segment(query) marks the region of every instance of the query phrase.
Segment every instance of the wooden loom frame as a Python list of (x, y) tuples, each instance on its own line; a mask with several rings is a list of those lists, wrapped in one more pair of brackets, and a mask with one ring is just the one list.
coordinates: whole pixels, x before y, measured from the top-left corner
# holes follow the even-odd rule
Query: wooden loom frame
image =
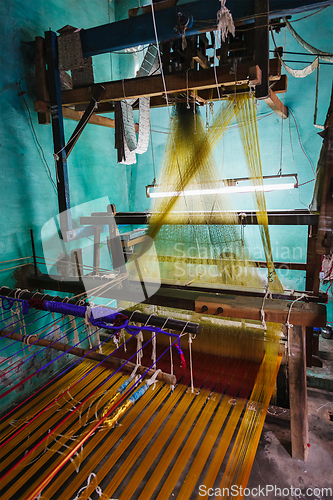
[[(306, 385), (306, 364), (311, 365), (313, 361), (312, 337), (313, 327), (326, 326), (326, 306), (312, 302), (298, 302), (293, 305), (289, 321), (295, 326), (289, 328), (288, 349), (289, 380), (291, 415), (292, 456), (301, 460), (306, 460), (308, 449), (308, 435)], [(172, 307), (178, 307), (221, 316), (260, 320), (262, 298), (238, 295), (230, 298), (227, 294), (237, 294), (234, 290), (226, 290), (217, 299), (213, 289), (209, 292), (171, 288), (161, 288), (158, 293), (145, 302)], [(257, 87), (258, 97), (263, 99), (284, 119), (287, 115), (287, 110), (277, 98), (276, 94), (268, 88), (269, 81), (275, 81), (274, 92), (286, 92), (287, 80), (281, 74), (281, 69), (278, 58), (273, 60), (268, 65), (268, 42), (269, 8), (267, 0), (255, 0), (255, 13), (262, 13), (256, 20), (257, 35), (256, 44), (259, 64), (244, 63), (237, 69), (237, 83), (241, 82), (247, 85), (249, 81)], [(153, 105), (159, 106), (165, 104), (162, 97), (163, 89), (159, 75), (138, 80), (131, 80), (103, 83), (104, 90), (97, 112), (110, 112), (112, 107), (108, 101), (122, 100), (125, 86), (127, 98), (148, 95), (152, 97)], [(54, 69), (46, 71), (44, 39), (39, 36), (36, 40), (37, 51), (36, 66), (36, 86), (37, 100), (34, 107), (38, 113), (39, 123), (50, 123), (50, 111), (55, 105), (54, 96), (50, 96), (50, 81), (47, 85), (47, 78)], [(166, 75), (168, 92), (199, 91), (205, 96), (204, 92), (214, 93), (216, 82), (211, 68), (200, 70), (186, 82), (184, 74)], [(314, 301), (319, 293), (320, 255), (316, 252), (318, 224), (317, 218), (313, 217), (315, 223), (309, 224), (306, 272), (306, 290), (312, 291)], [(74, 119), (83, 123), (84, 119), (78, 107), (90, 103), (92, 96), (98, 85), (63, 92), (56, 105), (65, 118)], [(265, 303), (266, 320), (285, 323), (293, 296), (281, 299), (267, 299)], [(46, 276), (35, 276), (30, 279), (31, 284), (45, 289), (54, 289), (77, 293), (82, 288), (80, 283), (59, 283)], [(216, 71), (218, 80), (226, 89), (236, 85), (235, 77), (230, 75), (230, 67), (219, 66)], [(94, 114), (89, 122), (114, 128), (114, 120)], [(65, 233), (67, 240), (83, 237), (67, 225)], [(66, 195), (59, 202), (60, 213), (66, 205)], [(62, 157), (58, 160), (58, 171), (63, 172), (64, 162)], [(88, 233), (95, 235), (95, 230), (100, 224), (89, 221), (93, 230)], [(49, 34), (47, 43), (50, 51), (50, 45), (52, 36)], [(54, 149), (57, 150), (64, 145), (60, 142)], [(64, 190), (68, 189), (65, 179)], [(69, 106), (76, 106), (75, 111)]]

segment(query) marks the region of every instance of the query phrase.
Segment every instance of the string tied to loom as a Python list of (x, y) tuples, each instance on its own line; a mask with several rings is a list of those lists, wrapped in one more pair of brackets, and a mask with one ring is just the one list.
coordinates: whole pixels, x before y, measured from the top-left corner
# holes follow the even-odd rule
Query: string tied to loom
[[(96, 474), (94, 473), (90, 473), (87, 480), (87, 485), (81, 488), (78, 492), (76, 496), (73, 500), (78, 500), (81, 495), (82, 492), (89, 486), (92, 481), (96, 482)], [(107, 498), (106, 496), (98, 485), (97, 484), (94, 490), (98, 494), (99, 498)], [(89, 497), (88, 500), (91, 500), (91, 497)]]
[(91, 325), (91, 320), (90, 322), (91, 314), (91, 307), (89, 306), (86, 307), (84, 322), (87, 326)]
[(151, 378), (147, 380), (145, 384), (139, 389), (129, 398), (129, 402), (133, 404), (134, 403), (136, 402), (146, 393), (150, 386), (156, 383), (156, 379), (161, 370), (159, 369), (155, 371), (155, 372)]
[(293, 307), (296, 302), (301, 300), (306, 297), (307, 297), (307, 294), (302, 294), (301, 296), (296, 299), (289, 305), (289, 309), (287, 317), (285, 324), (285, 325), (287, 328), (288, 334), (291, 327), (292, 328), (293, 326), (294, 325), (289, 322), (291, 313)]
[(2, 297), (1, 302), (2, 300), (2, 309), (6, 311), (11, 310), (15, 302), (15, 299), (12, 299), (8, 297)]
[(118, 391), (121, 395), (122, 394), (135, 377), (138, 369), (140, 365), (138, 364), (136, 364), (131, 374), (127, 380), (118, 388), (117, 393)]
[(156, 383), (157, 377), (160, 372), (161, 374), (161, 370), (159, 369), (157, 370), (156, 370), (152, 377), (146, 381), (146, 383), (149, 387), (150, 386)]
[(265, 301), (269, 293), (269, 282), (266, 286), (266, 289), (262, 304), (262, 306), (260, 310), (260, 313), (262, 325), (265, 331), (267, 330), (267, 324), (266, 326), (265, 316), (264, 307)]

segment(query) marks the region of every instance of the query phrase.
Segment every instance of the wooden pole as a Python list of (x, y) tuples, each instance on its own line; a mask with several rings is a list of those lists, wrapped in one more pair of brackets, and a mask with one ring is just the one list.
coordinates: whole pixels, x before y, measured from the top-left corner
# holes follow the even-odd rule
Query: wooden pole
[(291, 419), (291, 437), (292, 457), (299, 460), (306, 461), (308, 454), (308, 421), (307, 398), (306, 363), (306, 352), (305, 348), (306, 332), (306, 327), (295, 325), (289, 328), (288, 337), (288, 358), (289, 380), (290, 413)]
[[(91, 352), (87, 349), (79, 348), (60, 342), (54, 342), (53, 340), (41, 339), (34, 335), (28, 337), (15, 333), (11, 333), (2, 329), (0, 332), (0, 337), (5, 337), (9, 339), (22, 342), (26, 339), (28, 340), (27, 345), (33, 345), (46, 347), (54, 349), (58, 351), (68, 352), (78, 357), (84, 357), (88, 359), (105, 363), (117, 368), (121, 367), (121, 370), (127, 372), (132, 372), (136, 365), (125, 360), (111, 356), (110, 357), (96, 352)], [(167, 383), (171, 385), (175, 385), (177, 381), (176, 376), (162, 372), (157, 375), (157, 380)], [(154, 375), (155, 371), (142, 366), (139, 366), (137, 370), (137, 374), (142, 374), (147, 371), (146, 375), (150, 377)]]

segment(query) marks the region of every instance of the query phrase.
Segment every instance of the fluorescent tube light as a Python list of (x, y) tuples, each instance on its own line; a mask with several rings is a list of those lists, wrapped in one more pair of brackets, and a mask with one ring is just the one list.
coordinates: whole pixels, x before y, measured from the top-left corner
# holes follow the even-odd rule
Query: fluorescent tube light
[(222, 187), (197, 189), (181, 191), (173, 191), (167, 192), (149, 191), (159, 186), (154, 185), (146, 186), (147, 197), (152, 198), (174, 197), (179, 196), (197, 196), (201, 195), (224, 194), (240, 193), (259, 192), (268, 192), (298, 188), (297, 175), (284, 175), (282, 176), (267, 176), (266, 178), (294, 177), (294, 182), (275, 183), (254, 185), (243, 185), (243, 181), (247, 181), (250, 179), (237, 179), (230, 181), (226, 180), (225, 183), (230, 184)]

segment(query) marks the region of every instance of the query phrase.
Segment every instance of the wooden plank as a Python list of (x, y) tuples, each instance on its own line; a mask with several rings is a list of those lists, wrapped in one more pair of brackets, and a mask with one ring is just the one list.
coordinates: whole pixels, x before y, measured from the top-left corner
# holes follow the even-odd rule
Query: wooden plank
[[(101, 116), (99, 115), (93, 114), (89, 120), (88, 123), (89, 123), (102, 126), (111, 128), (115, 128), (115, 120), (110, 118)], [(74, 120), (79, 122), (83, 115), (83, 112), (73, 110), (70, 108), (63, 107), (63, 114), (64, 118)]]
[[(49, 95), (47, 83), (46, 65), (45, 58), (45, 39), (39, 36), (35, 38), (36, 49), (35, 70), (35, 80), (36, 96), (37, 100), (45, 101), (49, 101)], [(50, 124), (51, 120), (50, 109), (42, 111), (38, 111), (38, 120), (39, 124)]]
[[(223, 317), (249, 319), (261, 321), (261, 315), (262, 299), (255, 297), (227, 296), (207, 296), (201, 295), (196, 298), (195, 303), (195, 311), (199, 313), (204, 313), (210, 315), (215, 315)], [(289, 321), (293, 324), (308, 326), (326, 326), (326, 307), (321, 304), (308, 303), (299, 301), (293, 305)], [(279, 299), (266, 299), (264, 304), (265, 320), (267, 322), (285, 323), (287, 319), (290, 305), (293, 302)]]
[[(111, 128), (115, 128), (115, 120), (110, 118), (101, 116), (94, 113), (90, 118), (88, 122), (89, 123), (106, 127)], [(62, 107), (63, 113), (63, 118), (72, 120), (76, 121), (80, 121), (84, 113), (84, 112), (80, 111), (76, 111), (73, 109), (64, 106)], [(50, 108), (49, 104), (47, 102), (38, 100), (34, 102), (34, 109), (39, 113), (44, 113), (49, 112)]]
[[(207, 314), (244, 319), (252, 319), (260, 321), (260, 314), (263, 298), (259, 296), (254, 297), (250, 295), (245, 296), (237, 294), (230, 295), (233, 291), (227, 289), (218, 296), (216, 289), (208, 289), (207, 293), (201, 290), (179, 288), (166, 288), (162, 286), (152, 297), (147, 299), (145, 303), (186, 310), (202, 312), (202, 307), (207, 306)], [(37, 277), (29, 276), (29, 285), (48, 290), (54, 290), (77, 294), (94, 289), (99, 285), (103, 285), (111, 281), (101, 278), (85, 276), (85, 283), (76, 278), (64, 281), (59, 281), (59, 277), (55, 276), (41, 275)], [(293, 305), (290, 321), (294, 324), (322, 327), (326, 325), (326, 306), (315, 302), (297, 302)], [(292, 299), (280, 299), (266, 299), (264, 308), (266, 320), (285, 324)], [(126, 290), (122, 299), (122, 289), (115, 285), (114, 287), (101, 292), (101, 296), (126, 300)], [(218, 308), (223, 308), (222, 313), (218, 312)], [(130, 281), (130, 286), (135, 286), (134, 282)], [(255, 289), (252, 293), (256, 293)]]
[(307, 262), (306, 279), (306, 283), (305, 287), (306, 291), (311, 291), (314, 295), (318, 295), (319, 292), (320, 282), (319, 274), (321, 269), (321, 256), (316, 253), (318, 226), (314, 224), (315, 225), (309, 225), (308, 229), (307, 252)]
[(193, 58), (200, 66), (201, 67), (205, 69), (209, 68), (211, 65), (206, 56), (202, 54), (198, 49), (197, 52), (197, 53)]
[[(214, 88), (201, 90), (197, 92), (196, 100), (204, 104), (207, 102), (219, 100), (219, 96), (216, 87)], [(281, 93), (285, 93), (287, 90), (287, 76), (282, 74), (280, 80), (274, 81), (274, 90), (275, 94)], [(153, 108), (158, 107), (162, 107), (166, 106), (166, 102), (165, 98), (162, 94), (161, 96), (157, 96), (151, 97), (150, 107)], [(220, 89), (220, 98), (235, 94), (235, 89), (232, 87), (225, 87), (221, 86)], [(114, 110), (111, 103), (107, 105), (107, 103), (102, 103), (102, 106), (107, 106), (106, 108), (102, 107), (98, 109), (98, 113), (110, 112)], [(236, 88), (236, 93), (238, 94), (249, 93), (249, 88), (247, 84), (243, 86), (237, 85)], [(192, 98), (193, 96), (191, 92)]]
[(294, 326), (289, 329), (288, 340), (288, 357), (289, 379), (290, 412), (291, 422), (291, 435), (292, 457), (299, 460), (306, 461), (308, 454), (308, 425), (307, 402), (306, 362), (305, 347), (306, 328), (303, 326)]
[[(156, 96), (164, 94), (164, 88), (161, 75), (155, 75), (153, 76), (108, 82), (100, 84), (105, 88), (105, 92), (101, 101), (115, 101), (124, 99), (124, 93), (127, 98), (138, 98), (142, 96)], [(186, 73), (181, 73), (165, 75), (167, 93), (180, 92), (208, 89), (216, 87), (216, 81), (213, 68), (203, 69), (188, 74), (188, 85), (186, 79)], [(237, 84), (246, 84), (257, 85), (260, 81), (260, 68), (252, 63), (240, 63), (237, 68)], [(61, 92), (62, 96), (63, 104), (68, 106), (80, 103), (89, 103), (91, 98), (91, 87), (85, 87)], [(228, 86), (235, 85), (235, 76), (230, 73), (230, 65), (216, 67), (217, 80), (219, 85)]]
[(288, 117), (289, 113), (288, 108), (282, 103), (273, 90), (269, 90), (269, 96), (266, 98), (264, 98), (265, 103), (276, 113), (282, 118), (285, 119)]
[[(326, 157), (325, 162), (323, 184), (322, 183), (323, 189), (321, 200), (317, 242), (317, 253), (321, 255), (325, 254), (325, 255), (329, 254), (331, 249), (333, 246), (333, 126), (329, 126), (326, 130), (327, 135), (324, 140), (326, 147)], [(333, 115), (333, 105), (331, 114)]]
[[(288, 85), (288, 78), (286, 74), (282, 74), (279, 80), (274, 80), (270, 87), (275, 93), (275, 94), (288, 92), (287, 91)], [(271, 63), (272, 59), (271, 61), (270, 59), (270, 65)]]
[(146, 236), (144, 235), (128, 240), (121, 240), (122, 247), (125, 248), (130, 248), (142, 242), (146, 239)]

